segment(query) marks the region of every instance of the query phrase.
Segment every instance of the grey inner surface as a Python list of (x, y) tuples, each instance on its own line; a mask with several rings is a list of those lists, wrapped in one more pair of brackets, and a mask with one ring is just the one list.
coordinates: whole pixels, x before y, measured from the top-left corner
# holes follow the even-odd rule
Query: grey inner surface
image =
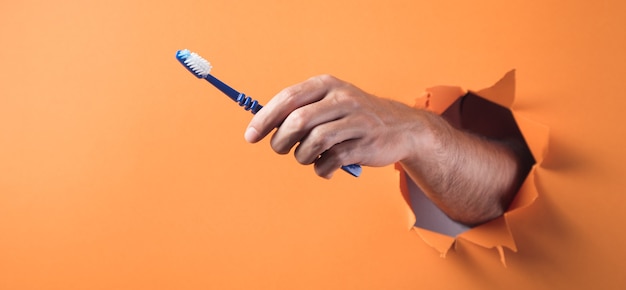
[(415, 226), (454, 237), (472, 228), (451, 219), (431, 201), (417, 185), (406, 175), (407, 184), (411, 206), (416, 218)]

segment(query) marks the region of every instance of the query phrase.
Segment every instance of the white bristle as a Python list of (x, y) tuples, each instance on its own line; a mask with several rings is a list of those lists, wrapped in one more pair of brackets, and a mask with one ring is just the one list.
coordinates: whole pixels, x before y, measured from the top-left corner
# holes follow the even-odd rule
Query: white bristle
[(209, 74), (212, 67), (209, 62), (194, 52), (191, 52), (188, 58), (184, 60), (185, 65), (193, 71), (199, 76), (201, 77), (205, 77)]

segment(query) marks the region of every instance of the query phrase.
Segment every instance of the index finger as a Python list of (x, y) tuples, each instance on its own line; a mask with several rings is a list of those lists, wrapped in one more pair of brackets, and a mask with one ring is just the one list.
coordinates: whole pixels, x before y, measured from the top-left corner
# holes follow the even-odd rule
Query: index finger
[(330, 88), (335, 82), (333, 77), (327, 76), (317, 76), (295, 85), (285, 88), (270, 100), (252, 119), (249, 124), (244, 136), (247, 142), (254, 143), (259, 141), (269, 134), (273, 129), (277, 127), (295, 110), (301, 107), (318, 101), (324, 98)]

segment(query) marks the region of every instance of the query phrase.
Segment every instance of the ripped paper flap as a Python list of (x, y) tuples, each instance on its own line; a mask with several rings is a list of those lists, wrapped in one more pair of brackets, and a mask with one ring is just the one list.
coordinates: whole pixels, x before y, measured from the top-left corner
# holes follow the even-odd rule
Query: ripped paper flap
[[(541, 165), (547, 152), (549, 129), (545, 126), (537, 123), (516, 113), (511, 107), (515, 98), (515, 73), (513, 69), (491, 87), (477, 91), (475, 94), (487, 100), (497, 104), (510, 110), (536, 162), (531, 169), (507, 211), (500, 217), (488, 222), (474, 227), (453, 237), (415, 226), (415, 216), (413, 209), (409, 207), (409, 216), (414, 217), (409, 221), (412, 229), (429, 245), (435, 249), (444, 257), (458, 239), (462, 239), (486, 248), (494, 248), (498, 250), (502, 263), (506, 266), (504, 247), (516, 252), (517, 247), (509, 226), (507, 217), (511, 214), (531, 205), (539, 195), (535, 182), (536, 168)], [(425, 94), (416, 100), (415, 107), (427, 109), (441, 115), (460, 98), (465, 95), (468, 91), (459, 87), (449, 86), (437, 86), (426, 90)], [(404, 197), (410, 207), (409, 191), (407, 185), (408, 180), (400, 165), (395, 165), (400, 173), (401, 190)]]

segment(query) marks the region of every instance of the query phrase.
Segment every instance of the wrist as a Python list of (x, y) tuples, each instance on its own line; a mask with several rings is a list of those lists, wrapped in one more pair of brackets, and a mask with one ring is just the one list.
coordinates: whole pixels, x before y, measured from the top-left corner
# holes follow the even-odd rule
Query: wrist
[(439, 116), (429, 111), (419, 109), (418, 119), (414, 123), (412, 127), (405, 135), (408, 139), (405, 144), (407, 144), (406, 153), (400, 161), (403, 164), (411, 165), (428, 164), (435, 162), (442, 157), (441, 154), (445, 152), (449, 153), (452, 148), (455, 141), (455, 136), (458, 132), (446, 121)]

